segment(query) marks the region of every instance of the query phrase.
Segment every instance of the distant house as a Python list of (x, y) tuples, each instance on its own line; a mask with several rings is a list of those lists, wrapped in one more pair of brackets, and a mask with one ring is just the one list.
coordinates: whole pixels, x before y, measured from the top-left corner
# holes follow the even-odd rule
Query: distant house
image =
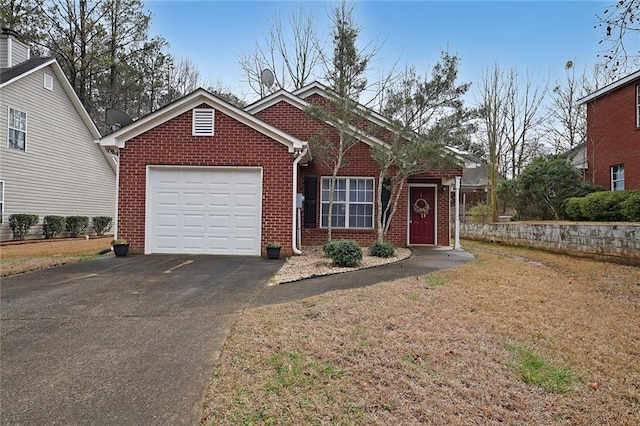
[(562, 153), (560, 157), (566, 158), (577, 169), (586, 177), (588, 167), (587, 150), (587, 146), (584, 142)]
[[(491, 189), (490, 180), (490, 167), (488, 163), (480, 158), (470, 153), (454, 147), (447, 147), (452, 152), (463, 166), (463, 171), (460, 188), (460, 207), (463, 221), (466, 221), (469, 208), (480, 203), (490, 203), (490, 193)], [(501, 181), (504, 178), (500, 177)]]
[[(12, 238), (7, 218), (14, 213), (39, 214), (41, 222), (45, 215), (115, 216), (116, 165), (113, 156), (96, 142), (101, 136), (96, 127), (76, 95), (56, 60), (51, 58), (29, 58), (29, 47), (20, 41), (15, 32), (3, 28), (0, 40), (0, 134), (5, 140), (0, 145), (0, 239), (4, 241)], [(38, 229), (34, 229), (29, 237), (41, 237)]]
[[(241, 109), (202, 89), (196, 91), (104, 137), (101, 142), (103, 146), (120, 150), (118, 198), (118, 237), (127, 239), (134, 251), (149, 253), (179, 253), (261, 255), (267, 242), (281, 242), (283, 254), (300, 253), (300, 247), (324, 243), (327, 238), (329, 169), (314, 157), (307, 141), (320, 130), (335, 139), (335, 131), (329, 124), (310, 119), (304, 111), (309, 104), (322, 101), (327, 89), (317, 82), (291, 93), (281, 90)], [(387, 239), (398, 246), (415, 245), (450, 246), (450, 192), (456, 176), (462, 176), (462, 167), (449, 170), (428, 172), (408, 179), (401, 194), (398, 211), (393, 217)], [(339, 171), (332, 222), (334, 239), (349, 238), (367, 246), (377, 238), (376, 200), (379, 166), (371, 157), (371, 146), (382, 142), (376, 138), (359, 135), (357, 144), (348, 151), (346, 165)], [(390, 123), (383, 117), (373, 113), (368, 118), (371, 124), (383, 128)]]
[(577, 103), (587, 105), (587, 127), (586, 158), (588, 166), (586, 174), (587, 180), (610, 190), (640, 190), (640, 70), (639, 70), (581, 99)]

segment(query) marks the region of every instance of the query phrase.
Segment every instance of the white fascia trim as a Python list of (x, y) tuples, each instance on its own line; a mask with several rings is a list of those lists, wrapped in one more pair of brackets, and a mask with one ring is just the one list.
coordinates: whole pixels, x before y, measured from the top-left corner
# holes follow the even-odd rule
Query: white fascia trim
[(585, 97), (578, 100), (577, 103), (578, 105), (582, 105), (603, 95), (619, 88), (637, 79), (640, 79), (640, 70), (639, 70), (619, 80), (608, 85)]
[[(328, 92), (333, 92), (321, 83), (316, 81), (293, 92), (294, 95), (304, 99), (314, 94), (317, 94), (326, 98)], [(368, 119), (375, 124), (390, 130), (389, 126), (392, 124), (389, 119), (378, 113), (377, 112), (358, 103), (358, 108), (366, 114)]]
[(15, 76), (15, 77), (0, 84), (0, 88), (2, 88), (22, 78), (40, 70), (49, 66), (53, 64), (53, 63), (57, 63), (55, 59), (52, 59), (19, 75)]
[(289, 153), (293, 153), (297, 150), (301, 150), (304, 142), (262, 121), (248, 113), (221, 100), (205, 90), (200, 88), (166, 108), (162, 108), (103, 138), (99, 141), (101, 145), (111, 147), (124, 148), (127, 141), (204, 103), (219, 111), (288, 147)]
[(317, 81), (311, 83), (293, 91), (292, 94), (296, 96), (301, 98), (305, 98), (315, 93), (323, 94), (329, 90), (325, 85)]
[(283, 90), (281, 90), (263, 98), (248, 106), (243, 110), (248, 113), (254, 115), (282, 101), (286, 102), (299, 109), (303, 109), (311, 105), (309, 103)]
[[(311, 105), (310, 103), (299, 98), (286, 91), (279, 91), (251, 105), (244, 110), (251, 114), (255, 114), (280, 102), (285, 102), (298, 109), (303, 110)], [(370, 146), (379, 145), (389, 148), (389, 145), (385, 142), (373, 136), (360, 134), (359, 130), (350, 124), (349, 129), (349, 135), (355, 138)], [(333, 127), (331, 123), (325, 120), (325, 123)]]
[(47, 67), (52, 67), (53, 71), (67, 95), (78, 112), (81, 118), (90, 132), (94, 140), (100, 139), (101, 135), (93, 121), (79, 99), (63, 72), (57, 60), (52, 59), (12, 79), (0, 84), (0, 89), (18, 80), (41, 70)]

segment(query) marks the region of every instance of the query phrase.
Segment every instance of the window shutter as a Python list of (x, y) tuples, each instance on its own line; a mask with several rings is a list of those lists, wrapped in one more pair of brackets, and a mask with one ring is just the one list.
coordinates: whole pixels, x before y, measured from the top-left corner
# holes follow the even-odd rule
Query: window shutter
[(214, 136), (214, 109), (193, 109), (192, 134), (194, 136)]
[(317, 176), (305, 176), (304, 179), (304, 226), (308, 228), (313, 228), (317, 227)]
[[(389, 188), (391, 183), (390, 178), (385, 178), (382, 184), (383, 184), (381, 196), (383, 214), (386, 209), (390, 201), (391, 193)], [(388, 220), (390, 215), (390, 210), (383, 219), (383, 226), (385, 226)]]

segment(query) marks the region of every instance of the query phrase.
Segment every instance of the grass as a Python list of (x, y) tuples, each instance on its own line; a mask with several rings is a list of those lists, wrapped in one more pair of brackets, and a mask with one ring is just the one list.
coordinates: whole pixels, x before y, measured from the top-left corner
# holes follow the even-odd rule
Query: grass
[(515, 355), (515, 359), (506, 364), (519, 373), (524, 382), (539, 387), (547, 392), (556, 393), (567, 393), (572, 390), (572, 386), (577, 379), (576, 375), (569, 368), (557, 367), (532, 350), (515, 345), (508, 344), (504, 347)]
[(640, 339), (640, 269), (538, 251), (465, 241), (463, 247), (474, 254), (477, 260), (457, 268), (353, 290), (338, 291), (300, 301), (247, 310), (236, 323), (221, 352), (207, 395), (201, 423), (215, 425), (256, 424), (341, 424), (357, 425), (486, 424), (640, 424)]
[(83, 238), (74, 239), (44, 240), (35, 242), (31, 241), (17, 244), (0, 245), (0, 270), (1, 276), (6, 276), (79, 261), (96, 257), (99, 251), (110, 247), (111, 237), (101, 237), (87, 240)]

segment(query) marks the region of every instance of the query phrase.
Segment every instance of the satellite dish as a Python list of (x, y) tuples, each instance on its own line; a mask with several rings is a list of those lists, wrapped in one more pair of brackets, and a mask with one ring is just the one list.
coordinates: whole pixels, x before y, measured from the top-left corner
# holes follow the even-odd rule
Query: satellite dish
[(261, 82), (266, 88), (270, 88), (273, 84), (275, 79), (274, 73), (269, 69), (267, 68), (262, 71), (261, 76)]
[(115, 108), (108, 108), (106, 111), (106, 119), (107, 123), (111, 125), (112, 131), (115, 131), (133, 122), (133, 119), (126, 113)]

